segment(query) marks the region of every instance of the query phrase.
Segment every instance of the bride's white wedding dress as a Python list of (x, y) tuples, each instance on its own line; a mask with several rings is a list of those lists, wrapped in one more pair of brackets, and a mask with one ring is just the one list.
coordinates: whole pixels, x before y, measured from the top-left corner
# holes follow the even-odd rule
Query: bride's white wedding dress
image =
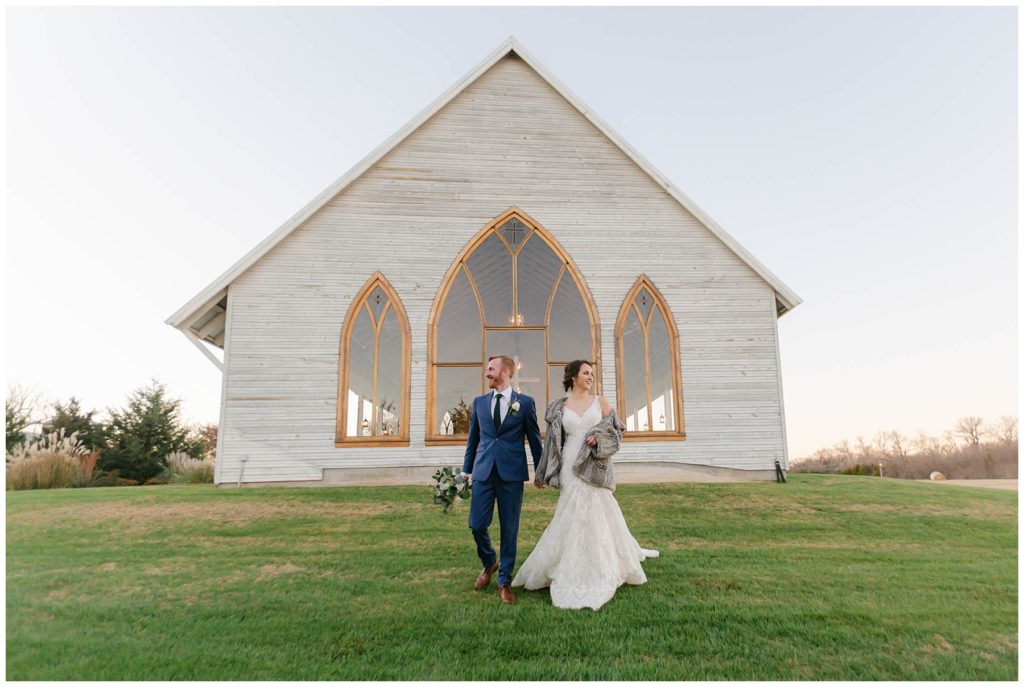
[(618, 587), (624, 583), (637, 585), (646, 583), (647, 578), (640, 564), (646, 558), (658, 557), (659, 552), (642, 548), (631, 534), (612, 491), (583, 482), (572, 472), (572, 465), (582, 446), (587, 431), (602, 419), (597, 398), (581, 416), (564, 406), (562, 417), (565, 434), (560, 472), (560, 493), (553, 518), (534, 549), (522, 565), (512, 582), (512, 586), (525, 586), (529, 591), (549, 586), (553, 605), (562, 608), (599, 608), (613, 597)]

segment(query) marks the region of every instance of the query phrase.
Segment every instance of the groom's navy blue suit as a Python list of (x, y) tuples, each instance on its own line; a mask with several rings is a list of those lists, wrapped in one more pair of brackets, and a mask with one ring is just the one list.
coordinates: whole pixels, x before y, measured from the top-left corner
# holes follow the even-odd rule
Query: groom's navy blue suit
[(497, 499), (500, 529), (500, 564), (498, 572), (498, 584), (510, 584), (516, 556), (516, 547), (525, 480), (530, 480), (523, 438), (529, 441), (534, 467), (539, 463), (542, 447), (534, 398), (512, 391), (510, 406), (499, 428), (495, 426), (491, 409), (492, 392), (476, 398), (473, 402), (463, 472), (472, 474), (472, 497), (469, 518), (469, 526), (473, 532), (478, 554), (485, 568), (494, 564), (497, 558), (487, 531), (493, 517), (494, 504)]

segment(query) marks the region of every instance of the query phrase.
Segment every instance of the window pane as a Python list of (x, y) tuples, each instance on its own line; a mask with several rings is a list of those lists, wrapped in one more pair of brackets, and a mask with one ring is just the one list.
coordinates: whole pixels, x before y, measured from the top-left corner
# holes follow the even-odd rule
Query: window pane
[(377, 399), (377, 417), (373, 435), (384, 436), (400, 435), (404, 429), (400, 426), (402, 395), (403, 338), (396, 311), (393, 307), (388, 310), (378, 336)]
[(517, 361), (517, 369), (512, 379), (512, 386), (516, 391), (533, 397), (540, 404), (545, 396), (546, 380), (546, 362), (544, 354), (544, 332), (529, 330), (487, 331), (487, 357), (504, 354), (512, 356)]
[(642, 288), (633, 301), (638, 307), (644, 318), (645, 322), (650, 312), (653, 302), (653, 298), (649, 291), (645, 288)]
[(517, 257), (518, 314), (522, 317), (519, 324), (530, 326), (544, 326), (545, 322), (547, 305), (556, 279), (563, 264), (561, 260), (541, 238), (535, 234), (525, 244)]
[(348, 371), (346, 437), (369, 436), (371, 432), (372, 410), (374, 330), (370, 322), (370, 317), (365, 307), (361, 307), (351, 333), (346, 364)]
[[(565, 397), (566, 393), (562, 385), (562, 381), (564, 373), (564, 365), (556, 365), (548, 367), (548, 394), (545, 406), (557, 399)], [(546, 423), (543, 417), (540, 417), (542, 430), (546, 432)], [(545, 414), (539, 410), (539, 415)]]
[(375, 321), (379, 321), (382, 312), (389, 299), (386, 293), (378, 286), (373, 289), (373, 290), (367, 300), (368, 305), (373, 314)]
[(660, 308), (654, 308), (648, 335), (648, 348), (650, 359), (651, 399), (651, 410), (654, 431), (669, 431), (675, 428), (673, 413), (673, 397), (672, 349), (666, 324)]
[(487, 324), (497, 326), (509, 326), (512, 322), (512, 258), (505, 245), (495, 234), (491, 233), (485, 241), (475, 250), (466, 263), (479, 291), (484, 308), (484, 317)]
[(634, 309), (630, 307), (622, 335), (622, 344), (623, 360), (619, 362), (623, 367), (622, 379), (624, 390), (625, 407), (621, 410), (628, 431), (646, 431), (650, 430), (647, 409), (646, 369), (644, 347), (644, 335)]
[(437, 425), (434, 429), (438, 435), (467, 434), (473, 399), (482, 393), (483, 366), (473, 367), (435, 367), (436, 387), (435, 392), (435, 416)]
[(547, 402), (548, 404), (557, 399), (564, 397), (567, 394), (563, 387), (564, 365), (553, 365), (548, 367), (548, 379), (549, 377)]
[(478, 362), (482, 354), (482, 329), (478, 304), (465, 273), (460, 269), (446, 297), (438, 324), (438, 337), (436, 349), (438, 362)]
[(515, 218), (514, 218), (503, 224), (499, 229), (499, 232), (506, 241), (515, 249), (524, 242), (525, 238), (532, 232), (532, 228)]
[(552, 307), (549, 328), (549, 350), (550, 360), (565, 362), (577, 359), (590, 359), (593, 354), (592, 340), (589, 316), (581, 294), (572, 277), (566, 272), (559, 283)]

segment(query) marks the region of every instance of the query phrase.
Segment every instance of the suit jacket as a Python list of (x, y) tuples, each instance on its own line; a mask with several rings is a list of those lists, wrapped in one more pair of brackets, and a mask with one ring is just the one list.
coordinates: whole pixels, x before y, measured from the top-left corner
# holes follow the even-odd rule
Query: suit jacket
[[(493, 469), (497, 469), (499, 477), (505, 481), (529, 481), (529, 473), (524, 443), (524, 437), (529, 443), (535, 469), (541, 456), (541, 440), (535, 402), (532, 397), (518, 393), (512, 390), (510, 406), (499, 428), (495, 429), (490, 404), (492, 392), (478, 397), (473, 402), (463, 469), (464, 472), (472, 475), (473, 480), (487, 480)], [(512, 407), (518, 400), (519, 406), (518, 411), (513, 413)]]

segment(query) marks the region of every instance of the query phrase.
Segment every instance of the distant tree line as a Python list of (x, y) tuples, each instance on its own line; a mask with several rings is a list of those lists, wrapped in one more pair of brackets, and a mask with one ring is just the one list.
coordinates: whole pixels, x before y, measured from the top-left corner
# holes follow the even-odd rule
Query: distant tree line
[(790, 468), (792, 472), (807, 472), (876, 475), (912, 479), (927, 479), (933, 471), (941, 472), (947, 479), (1018, 478), (1018, 418), (1005, 416), (989, 424), (977, 416), (961, 417), (951, 429), (944, 432), (940, 439), (921, 432), (913, 439), (894, 430), (877, 432), (869, 443), (859, 436), (853, 444), (845, 440), (829, 448), (821, 448), (811, 456), (794, 461)]
[[(171, 462), (172, 467), (187, 459), (212, 462), (216, 447), (217, 425), (185, 424), (180, 414), (181, 400), (169, 397), (165, 385), (153, 379), (149, 384), (131, 392), (123, 408), (108, 408), (105, 421), (100, 419), (96, 410), (84, 410), (76, 397), (47, 404), (41, 403), (38, 395), (19, 387), (10, 388), (5, 399), (5, 446), (9, 480), (11, 463), (29, 456), (30, 450), (53, 445), (61, 438), (74, 437), (75, 454), (88, 455), (90, 465), (88, 483), (75, 486), (118, 484), (142, 484), (162, 481)], [(28, 428), (41, 427), (41, 434), (28, 434)]]

